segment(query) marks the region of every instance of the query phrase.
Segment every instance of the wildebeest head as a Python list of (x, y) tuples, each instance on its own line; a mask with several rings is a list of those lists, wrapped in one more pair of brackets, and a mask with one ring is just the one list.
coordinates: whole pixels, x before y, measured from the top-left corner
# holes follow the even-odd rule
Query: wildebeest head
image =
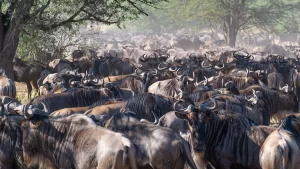
[(280, 123), (279, 129), (283, 129), (287, 131), (289, 133), (298, 137), (299, 137), (300, 133), (300, 117), (296, 117), (295, 115), (290, 115), (281, 120), (281, 125)]
[(187, 120), (189, 124), (190, 128), (191, 135), (193, 142), (193, 146), (194, 150), (200, 152), (204, 152), (206, 148), (205, 145), (205, 138), (206, 124), (208, 121), (213, 115), (210, 111), (202, 111), (192, 105), (191, 104), (188, 108), (181, 112), (175, 112), (175, 115), (179, 118)]
[(6, 77), (5, 72), (3, 69), (0, 69), (0, 77)]

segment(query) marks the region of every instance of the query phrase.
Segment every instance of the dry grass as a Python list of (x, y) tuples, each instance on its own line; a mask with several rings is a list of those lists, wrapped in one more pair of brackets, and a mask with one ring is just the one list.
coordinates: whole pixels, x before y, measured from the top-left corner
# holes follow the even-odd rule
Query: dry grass
[[(23, 104), (27, 103), (29, 100), (27, 94), (27, 87), (25, 83), (21, 83), (15, 82), (17, 94), (16, 92), (16, 98)], [(33, 89), (32, 93), (32, 97), (36, 96), (35, 89)]]

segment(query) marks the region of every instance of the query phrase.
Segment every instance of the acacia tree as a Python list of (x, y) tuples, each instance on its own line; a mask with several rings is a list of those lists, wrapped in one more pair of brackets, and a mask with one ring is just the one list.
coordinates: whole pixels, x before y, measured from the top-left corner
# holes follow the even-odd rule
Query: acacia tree
[(93, 21), (108, 24), (116, 24), (120, 27), (123, 21), (137, 18), (141, 14), (146, 15), (146, 14), (141, 6), (144, 5), (155, 7), (157, 3), (164, 0), (0, 0), (0, 68), (4, 69), (7, 73), (8, 77), (13, 78), (13, 57), (14, 57), (18, 46), (20, 34), (25, 30), (36, 29), (47, 31), (57, 29), (62, 26), (67, 26), (71, 27), (72, 24), (77, 23), (81, 23), (87, 21)]
[(225, 35), (227, 44), (233, 47), (235, 46), (236, 38), (239, 31), (255, 27), (258, 28), (262, 28), (269, 31), (276, 32), (284, 30), (289, 31), (291, 26), (295, 29), (295, 25), (299, 25), (298, 21), (294, 19), (300, 16), (298, 11), (300, 4), (299, 0), (186, 0), (182, 1), (174, 0), (170, 2), (174, 5), (170, 9), (170, 19), (182, 21), (182, 24), (186, 24), (183, 21), (192, 22), (194, 21), (201, 22), (203, 26), (206, 23), (213, 23), (215, 27), (221, 28)]

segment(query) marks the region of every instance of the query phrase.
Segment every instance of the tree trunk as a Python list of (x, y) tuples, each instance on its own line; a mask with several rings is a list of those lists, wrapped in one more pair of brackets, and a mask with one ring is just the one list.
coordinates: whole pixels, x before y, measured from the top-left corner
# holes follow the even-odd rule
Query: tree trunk
[[(0, 45), (2, 42), (2, 46), (0, 46), (0, 68), (4, 70), (5, 70), (6, 74), (10, 79), (14, 80), (13, 71), (13, 59), (15, 55), (18, 46), (19, 40), (20, 31), (18, 28), (17, 30), (14, 22), (11, 22), (9, 27), (7, 31), (5, 32), (4, 33), (3, 27), (3, 23), (1, 24), (2, 30), (2, 35), (4, 35), (0, 37)], [(1, 28), (0, 29), (0, 34), (1, 32)]]
[(228, 40), (229, 38), (229, 46), (231, 47), (235, 47), (236, 42), (237, 32), (234, 30), (230, 30), (229, 36)]

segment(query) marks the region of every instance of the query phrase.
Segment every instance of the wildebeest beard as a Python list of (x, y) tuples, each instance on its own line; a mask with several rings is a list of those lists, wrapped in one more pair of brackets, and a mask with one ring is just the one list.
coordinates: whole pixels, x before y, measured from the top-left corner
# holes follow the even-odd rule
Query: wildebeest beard
[(96, 127), (95, 123), (89, 118), (83, 115), (73, 115), (68, 117), (62, 118), (56, 118), (39, 115), (35, 114), (33, 118), (25, 121), (25, 126), (27, 126), (23, 128), (23, 147), (25, 163), (28, 167), (28, 165), (36, 166), (41, 165), (48, 169), (50, 164), (59, 168), (74, 168), (73, 164), (74, 158), (72, 155), (75, 149), (74, 145), (74, 141), (76, 138), (76, 133), (89, 127)]

